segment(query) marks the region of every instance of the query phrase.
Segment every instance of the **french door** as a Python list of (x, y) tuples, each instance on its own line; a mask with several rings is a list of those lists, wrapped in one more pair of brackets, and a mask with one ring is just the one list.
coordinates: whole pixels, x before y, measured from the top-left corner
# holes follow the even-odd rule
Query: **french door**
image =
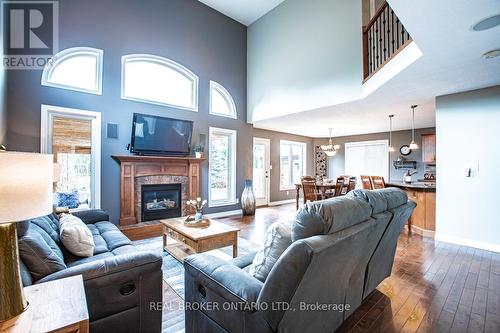
[(97, 112), (46, 105), (41, 106), (41, 152), (53, 154), (55, 167), (54, 197), (59, 202), (55, 204), (77, 210), (93, 209), (100, 208), (100, 200), (101, 130), (101, 114)]
[(253, 188), (257, 206), (268, 205), (270, 200), (270, 139), (254, 138), (253, 141)]

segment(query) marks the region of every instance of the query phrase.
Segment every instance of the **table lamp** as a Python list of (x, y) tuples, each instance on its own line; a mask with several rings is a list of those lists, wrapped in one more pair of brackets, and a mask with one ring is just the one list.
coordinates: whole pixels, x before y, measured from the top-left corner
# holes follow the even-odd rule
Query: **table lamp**
[(49, 214), (52, 210), (53, 164), (53, 156), (45, 154), (8, 152), (0, 152), (0, 281), (0, 330), (15, 324), (18, 317), (26, 308), (28, 304), (24, 298), (19, 265), (19, 255), (15, 222), (21, 221)]

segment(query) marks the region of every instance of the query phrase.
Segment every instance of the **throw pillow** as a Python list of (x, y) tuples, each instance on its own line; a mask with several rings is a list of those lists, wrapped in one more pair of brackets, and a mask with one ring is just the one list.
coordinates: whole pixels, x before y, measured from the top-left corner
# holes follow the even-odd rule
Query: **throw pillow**
[(78, 217), (68, 214), (63, 214), (59, 220), (60, 236), (60, 240), (68, 251), (73, 254), (80, 257), (90, 257), (93, 255), (95, 246), (92, 233), (85, 223)]
[(272, 268), (279, 258), (292, 243), (291, 236), (291, 224), (276, 222), (269, 227), (264, 244), (258, 251), (249, 269), (249, 274), (263, 282), (265, 281)]
[(79, 206), (78, 194), (77, 190), (72, 192), (67, 193), (61, 192), (57, 192), (57, 206), (60, 207), (67, 207), (71, 209), (78, 208)]
[(43, 229), (29, 221), (24, 221), (26, 222), (17, 223), (18, 235), (18, 242), (19, 254), (22, 261), (26, 266), (34, 281), (36, 281), (46, 276), (66, 268), (66, 265), (63, 259), (63, 255), (59, 247), (54, 241)]

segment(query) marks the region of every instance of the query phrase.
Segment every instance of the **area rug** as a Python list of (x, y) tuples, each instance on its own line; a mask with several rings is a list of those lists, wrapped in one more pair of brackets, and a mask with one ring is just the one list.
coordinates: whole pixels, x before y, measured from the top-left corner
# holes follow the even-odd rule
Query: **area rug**
[[(156, 237), (132, 242), (140, 251), (152, 251), (160, 253), (163, 255), (163, 263), (162, 267), (163, 275), (163, 280), (184, 300), (184, 265), (169, 254), (169, 253), (163, 250), (163, 241), (162, 237)], [(241, 256), (258, 249), (259, 245), (243, 238), (239, 237), (238, 240), (238, 254)], [(217, 257), (223, 260), (228, 261), (232, 259), (232, 246), (228, 246), (223, 248), (207, 252), (206, 253)]]

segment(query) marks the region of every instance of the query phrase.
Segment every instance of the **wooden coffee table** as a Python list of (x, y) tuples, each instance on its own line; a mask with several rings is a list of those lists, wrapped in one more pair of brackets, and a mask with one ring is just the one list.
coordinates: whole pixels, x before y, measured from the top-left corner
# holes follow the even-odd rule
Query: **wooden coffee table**
[[(188, 256), (194, 253), (200, 253), (232, 245), (233, 247), (233, 257), (237, 257), (238, 233), (239, 229), (229, 226), (215, 220), (211, 219), (211, 223), (209, 227), (199, 228), (187, 227), (184, 225), (185, 217), (174, 218), (161, 220), (163, 227), (163, 242), (164, 250), (170, 253), (173, 257), (182, 262)], [(175, 243), (169, 244), (168, 239), (169, 237), (175, 240)]]

